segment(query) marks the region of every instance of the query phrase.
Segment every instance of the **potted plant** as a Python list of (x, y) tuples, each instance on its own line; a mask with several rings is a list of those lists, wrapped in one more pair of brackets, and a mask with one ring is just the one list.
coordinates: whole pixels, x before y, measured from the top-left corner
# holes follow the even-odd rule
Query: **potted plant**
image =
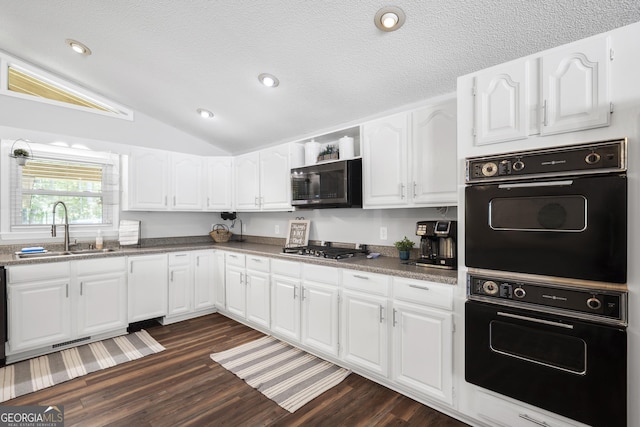
[(395, 242), (394, 245), (399, 251), (399, 256), (401, 260), (408, 260), (410, 256), (410, 252), (414, 245), (414, 241), (409, 240), (405, 235), (403, 239)]
[(27, 159), (30, 155), (28, 151), (24, 149), (18, 148), (14, 150), (13, 151), (13, 155), (16, 159), (18, 165), (23, 166), (26, 164)]

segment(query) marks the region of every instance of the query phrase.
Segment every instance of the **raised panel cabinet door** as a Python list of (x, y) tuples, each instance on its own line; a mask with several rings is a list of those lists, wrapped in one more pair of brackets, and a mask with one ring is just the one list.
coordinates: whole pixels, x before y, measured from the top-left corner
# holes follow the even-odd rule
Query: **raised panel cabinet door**
[(270, 280), (268, 274), (252, 272), (246, 272), (246, 293), (247, 297), (246, 316), (247, 320), (266, 328), (270, 328), (271, 317), (270, 314)]
[(259, 153), (255, 152), (235, 157), (234, 162), (234, 176), (235, 194), (236, 210), (253, 211), (260, 210), (260, 194)]
[(226, 308), (225, 272), (225, 253), (217, 250), (214, 255), (214, 268), (213, 272), (214, 294), (214, 304), (217, 309), (225, 310)]
[(206, 252), (197, 252), (193, 254), (194, 260), (194, 287), (193, 310), (209, 309), (215, 306), (215, 294), (216, 278), (215, 274), (216, 264), (216, 258), (213, 251)]
[(411, 146), (412, 180), (410, 191), (414, 204), (420, 204), (424, 205), (435, 204), (439, 206), (457, 204), (457, 176), (456, 101), (454, 99), (447, 102), (412, 112), (412, 142)]
[(339, 353), (339, 292), (338, 287), (305, 281), (303, 285), (302, 294), (302, 340), (303, 344), (326, 354), (337, 357)]
[(130, 257), (128, 259), (128, 301), (129, 323), (165, 316), (167, 312), (168, 288), (168, 262), (166, 253), (157, 255), (149, 255)]
[(610, 63), (609, 44), (609, 37), (602, 37), (578, 43), (572, 43), (570, 47), (542, 56), (541, 60), (542, 86), (542, 115), (541, 134), (551, 134), (605, 126), (609, 126), (611, 103), (609, 88)]
[(201, 157), (197, 156), (187, 155), (172, 153), (171, 158), (172, 171), (171, 175), (172, 185), (171, 191), (172, 195), (171, 205), (171, 209), (175, 210), (198, 211), (202, 210), (204, 206), (203, 179), (203, 161)]
[(272, 278), (272, 297), (271, 301), (272, 307), (272, 322), (271, 329), (273, 333), (281, 336), (289, 340), (300, 341), (300, 324), (301, 320), (300, 293), (300, 280), (297, 279), (274, 275)]
[(193, 279), (191, 273), (190, 265), (183, 265), (173, 266), (169, 268), (168, 299), (168, 307), (167, 316), (173, 316), (188, 313), (192, 310), (191, 298), (193, 293)]
[(370, 207), (396, 205), (407, 205), (408, 199), (407, 178), (408, 180), (407, 154), (409, 139), (409, 113), (402, 113), (363, 124), (362, 128), (363, 138), (363, 203), (365, 207)]
[(342, 359), (359, 366), (373, 373), (386, 377), (388, 373), (388, 356), (387, 303), (386, 298), (372, 296), (348, 291), (344, 291), (342, 309)]
[(396, 302), (393, 307), (392, 317), (393, 329), (393, 379), (397, 382), (409, 387), (422, 394), (450, 404), (452, 403), (452, 359), (452, 313)]
[(169, 205), (168, 197), (169, 189), (169, 181), (168, 177), (170, 172), (167, 152), (156, 150), (134, 150), (131, 155), (129, 161), (128, 175), (129, 197), (129, 209), (152, 210), (167, 210)]
[(474, 107), (475, 111), (474, 140), (474, 145), (483, 145), (527, 138), (529, 133), (529, 89), (530, 81), (528, 61), (522, 60), (509, 63), (477, 74), (474, 80)]
[(87, 336), (127, 327), (127, 293), (126, 272), (122, 270), (116, 272), (82, 276), (77, 277), (79, 287), (77, 291), (79, 295), (78, 304), (78, 336)]
[(58, 280), (41, 281), (25, 284), (8, 286), (8, 349), (10, 353), (42, 347), (67, 341), (72, 338), (71, 321), (71, 293), (69, 279), (56, 279)]
[(261, 196), (260, 205), (263, 210), (282, 210), (291, 209), (291, 185), (290, 156), (289, 143), (260, 151), (260, 178)]
[(232, 266), (226, 266), (226, 307), (228, 312), (236, 315), (242, 318), (246, 318), (246, 289), (244, 268)]
[(232, 211), (234, 207), (233, 204), (233, 157), (211, 157), (207, 159), (207, 194), (206, 209), (212, 211)]

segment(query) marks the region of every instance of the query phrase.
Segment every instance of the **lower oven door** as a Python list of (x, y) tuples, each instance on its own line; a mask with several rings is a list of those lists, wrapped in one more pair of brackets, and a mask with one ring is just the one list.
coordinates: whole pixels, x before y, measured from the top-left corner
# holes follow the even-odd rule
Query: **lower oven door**
[(618, 283), (626, 283), (627, 255), (627, 182), (625, 174), (601, 176), (579, 177), (541, 181), (511, 182), (468, 186), (465, 190), (465, 261), (467, 266), (477, 268)]
[(626, 426), (626, 344), (626, 331), (623, 327), (610, 326), (476, 301), (467, 301), (465, 308), (465, 378), (468, 382), (569, 418), (595, 426)]

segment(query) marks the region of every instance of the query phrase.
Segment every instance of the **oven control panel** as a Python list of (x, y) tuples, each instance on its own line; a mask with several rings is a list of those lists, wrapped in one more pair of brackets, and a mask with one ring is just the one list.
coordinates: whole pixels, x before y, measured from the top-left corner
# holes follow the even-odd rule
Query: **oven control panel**
[(556, 177), (561, 176), (616, 172), (626, 172), (626, 139), (616, 140), (546, 149), (523, 151), (480, 157), (474, 157), (466, 159), (466, 179), (467, 183), (502, 181), (527, 178)]
[(541, 283), (507, 279), (467, 273), (467, 294), (469, 298), (507, 305), (517, 304), (530, 307), (549, 308), (566, 310), (568, 316), (572, 313), (578, 313), (622, 321), (626, 322), (626, 292), (590, 289), (579, 287), (563, 286)]

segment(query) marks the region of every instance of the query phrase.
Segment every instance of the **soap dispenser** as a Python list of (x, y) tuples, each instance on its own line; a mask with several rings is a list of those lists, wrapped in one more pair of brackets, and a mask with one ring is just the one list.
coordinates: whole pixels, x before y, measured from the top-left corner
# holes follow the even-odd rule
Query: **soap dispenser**
[(101, 234), (101, 230), (98, 230), (95, 243), (95, 247), (100, 250), (103, 249), (103, 238)]

